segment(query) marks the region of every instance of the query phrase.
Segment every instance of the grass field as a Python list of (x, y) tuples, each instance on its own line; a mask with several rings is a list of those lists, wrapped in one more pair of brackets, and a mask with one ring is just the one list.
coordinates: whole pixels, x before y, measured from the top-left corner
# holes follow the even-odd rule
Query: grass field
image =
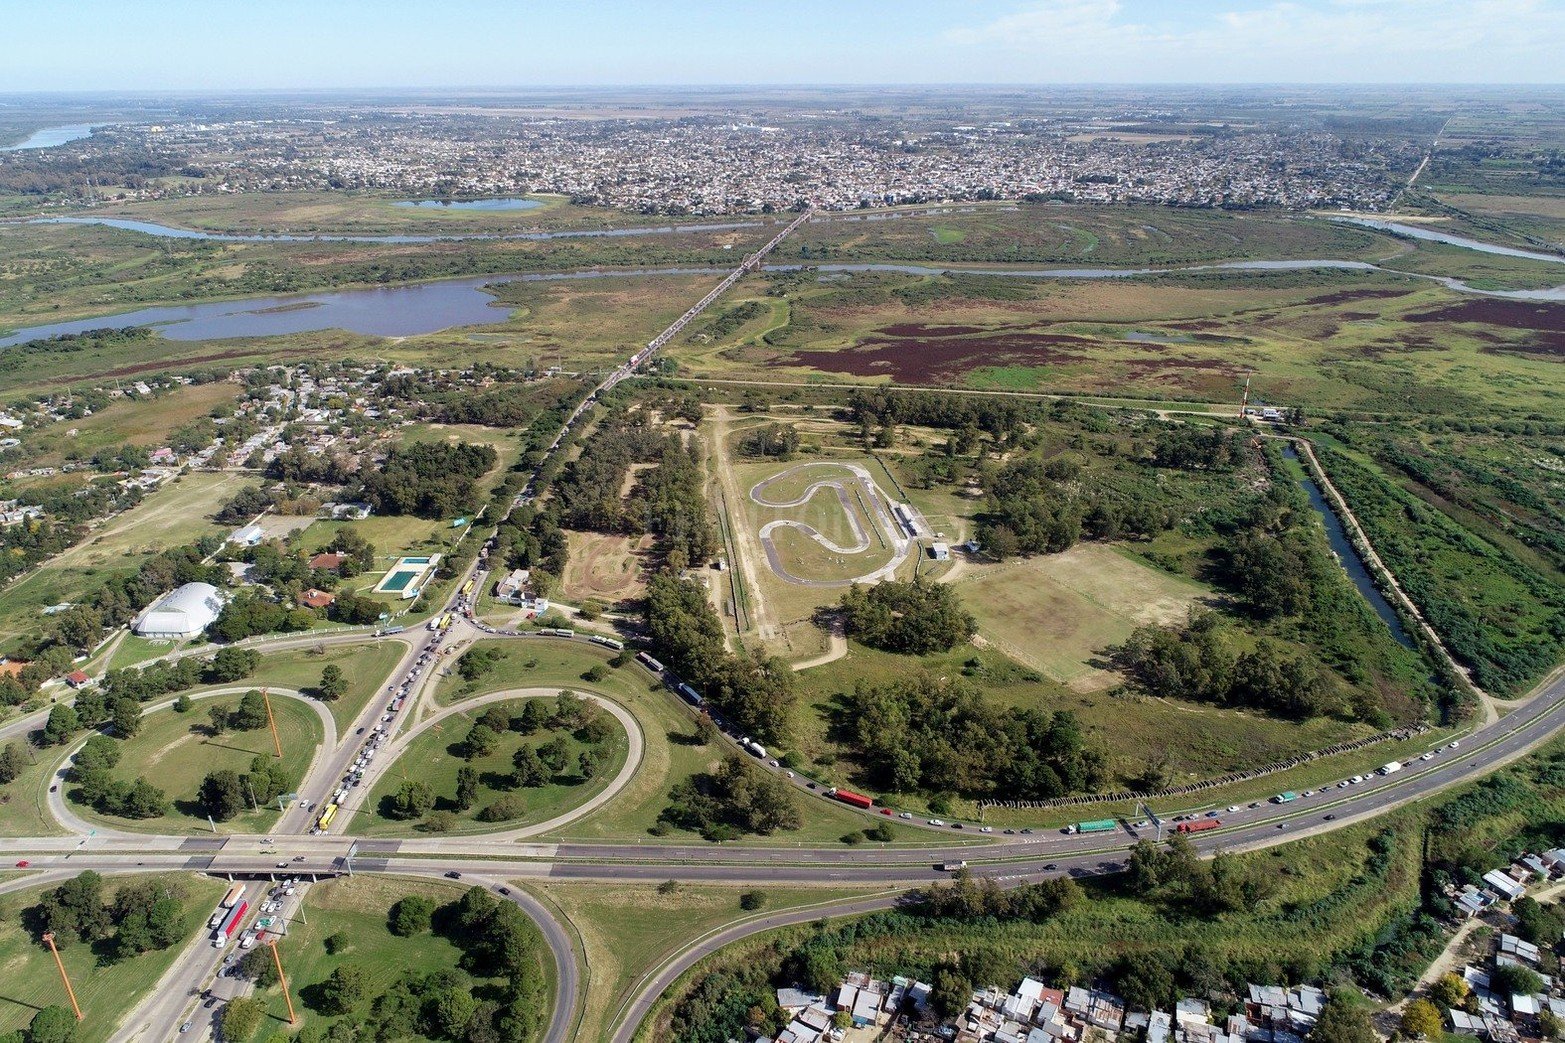
[(0, 836), (43, 836), (64, 832), (47, 809), (48, 786), (54, 782), (55, 759), (46, 752), (30, 754), (33, 760), (16, 779), (0, 787)]
[(146, 559), (163, 550), (189, 544), (204, 535), (225, 533), (227, 529), (210, 521), (212, 514), (247, 483), (247, 476), (233, 473), (199, 473), (180, 476), (152, 493), (139, 505), (113, 518), (81, 541), (0, 592), (0, 633), (14, 638), (41, 623), (41, 609), (55, 604), (80, 600), (115, 576), (134, 573)]
[(321, 673), (327, 665), (337, 665), (348, 682), (348, 689), (341, 698), (323, 704), (331, 713), (341, 734), (379, 689), (408, 647), (397, 640), (379, 640), (362, 644), (332, 645), (264, 654), (256, 673), (243, 683), (259, 685), (268, 684), (307, 692), (319, 684)]
[(1191, 607), (1212, 596), (1211, 590), (1160, 571), (1102, 544), (1081, 544), (1061, 554), (1036, 556), (1002, 564), (968, 562), (956, 584), (967, 608), (979, 619), (980, 634), (1013, 658), (1080, 692), (1099, 690), (1118, 684), (1120, 677), (1103, 663), (1106, 648), (1122, 643), (1136, 626), (1152, 623), (1165, 625), (1183, 622)]
[[(368, 977), (370, 996), (378, 995), (399, 979), (453, 968), (459, 964), (462, 952), (445, 938), (429, 932), (405, 938), (394, 935), (387, 928), (387, 909), (405, 896), (424, 896), (442, 905), (458, 900), (468, 888), (433, 881), (362, 876), (314, 884), (306, 898), (307, 923), (297, 920), (290, 923), (287, 936), (278, 943), (295, 1003), (305, 1023), (321, 1027), (340, 1021), (353, 1021), (353, 1015), (336, 1018), (322, 1014), (315, 1000), (315, 988), (338, 967), (349, 964), (362, 968)], [(256, 1043), (287, 1027), (287, 1009), (279, 988), (273, 987), (260, 993), (267, 1002), (268, 1017), (254, 1038)], [(541, 935), (533, 935), (538, 952), (536, 979), (544, 984), (543, 994), (552, 996), (554, 971)], [(350, 938), (350, 948), (336, 955), (327, 954), (323, 940), (339, 932)], [(496, 982), (479, 979), (479, 990)], [(540, 1016), (547, 1023), (548, 1010)], [(408, 1037), (422, 1042), (424, 1036)]]
[[(154, 986), (182, 950), (179, 945), (101, 966), (91, 946), (78, 943), (63, 947), (61, 954), (85, 1017), (73, 1038), (80, 1043), (95, 1043), (110, 1037), (123, 1017)], [(0, 898), (0, 1026), (0, 1032), (25, 1029), (39, 1008), (50, 1005), (70, 1007), (49, 951), (30, 936), (19, 921), (22, 910), (36, 903), (44, 887), (16, 892)], [(184, 888), (183, 918), (192, 934), (204, 924), (205, 911), (221, 897), (227, 884), (212, 878), (182, 874), (177, 877)], [(104, 889), (110, 895), (128, 881), (159, 877), (109, 878)]]
[[(822, 887), (755, 888), (766, 897), (761, 911), (747, 913), (739, 908), (740, 895), (752, 889), (681, 883), (672, 894), (661, 893), (658, 886), (632, 883), (583, 885), (526, 880), (521, 885), (548, 898), (567, 915), (580, 934), (589, 971), (583, 1015), (576, 1039), (608, 1039), (609, 1027), (625, 1001), (644, 976), (704, 933), (753, 916), (869, 894), (873, 891)], [(672, 878), (677, 879), (677, 869), (671, 869)]]
[[(206, 816), (196, 799), (202, 779), (210, 772), (225, 769), (246, 772), (256, 756), (274, 757), (274, 748), (269, 728), (210, 736), (208, 712), (212, 706), (237, 707), (239, 695), (197, 700), (186, 714), (164, 709), (146, 717), (140, 734), (123, 743), (121, 760), (112, 771), (113, 778), (130, 781), (142, 775), (166, 793), (172, 809), (160, 819), (132, 820), (103, 816), (75, 802), (76, 787), (67, 784), (66, 793), (80, 817), (118, 829), (164, 834), (209, 832)], [(283, 751), (282, 768), (294, 787), (303, 777), (323, 739), (321, 724), (314, 710), (294, 699), (276, 696), (270, 701)], [(275, 805), (242, 813), (218, 828), (227, 832), (266, 832), (279, 815)]]
[(149, 398), (118, 400), (90, 416), (74, 420), (56, 422), (38, 430), (26, 431), (22, 437), (23, 447), (37, 454), (29, 457), (28, 467), (57, 466), (67, 460), (90, 459), (100, 450), (130, 445), (150, 449), (166, 444), (170, 435), (192, 421), (205, 416), (216, 407), (227, 407), (237, 398), (242, 389), (240, 385), (226, 381), (213, 382), (183, 387)]
[[(385, 816), (382, 806), (406, 780), (415, 779), (431, 785), (437, 796), (436, 811), (452, 811), (457, 817), (450, 834), (471, 834), (509, 830), (550, 819), (586, 801), (606, 787), (623, 767), (629, 743), (622, 727), (604, 712), (615, 733), (601, 745), (607, 756), (594, 777), (585, 780), (576, 767), (577, 756), (589, 747), (565, 729), (546, 729), (528, 737), (516, 732), (505, 732), (491, 754), (469, 760), (461, 757), (460, 744), (480, 713), (496, 706), (514, 718), (527, 700), (518, 699), (484, 706), (483, 711), (457, 713), (415, 739), (373, 787), (351, 825), (355, 833), (369, 836), (409, 835), (418, 830), (419, 823)], [(569, 748), (566, 768), (546, 785), (534, 788), (510, 788), (506, 780), (513, 770), (513, 756), (524, 743), (535, 749), (559, 736), (566, 738)], [(505, 793), (524, 801), (525, 814), (500, 822), (483, 822), (476, 816)], [(466, 765), (478, 771), (480, 784), (472, 807), (462, 811), (454, 805), (458, 771)]]

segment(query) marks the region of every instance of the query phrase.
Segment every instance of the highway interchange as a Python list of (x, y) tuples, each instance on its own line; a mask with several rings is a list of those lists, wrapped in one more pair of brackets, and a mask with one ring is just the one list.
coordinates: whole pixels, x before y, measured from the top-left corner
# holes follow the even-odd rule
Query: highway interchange
[[(580, 957), (566, 924), (515, 882), (531, 880), (834, 884), (884, 888), (872, 898), (753, 917), (699, 939), (637, 984), (618, 1009), (612, 1039), (628, 1043), (657, 998), (692, 963), (741, 936), (784, 924), (890, 907), (910, 888), (950, 877), (937, 866), (953, 857), (967, 860), (973, 874), (1013, 886), (1061, 874), (1085, 876), (1117, 871), (1139, 835), (1128, 827), (1109, 834), (973, 835), (971, 823), (961, 834), (920, 821), (897, 821), (928, 832), (928, 844), (886, 847), (807, 847), (641, 843), (546, 843), (537, 841), (609, 802), (639, 769), (646, 740), (634, 716), (603, 693), (571, 683), (607, 707), (626, 729), (631, 748), (624, 769), (592, 800), (545, 823), (480, 837), (424, 837), (403, 840), (355, 839), (351, 826), (365, 796), (410, 741), (448, 713), (433, 702), (442, 667), (474, 640), (587, 641), (586, 635), (541, 637), (496, 629), (469, 617), (467, 600), (458, 592), (445, 606), (455, 620), (448, 632), (410, 631), (380, 634), (364, 630), (246, 641), (260, 651), (381, 641), (407, 646), (385, 686), (339, 734), (329, 713), (321, 711), (326, 738), (295, 798), (267, 835), (168, 836), (94, 827), (72, 813), (64, 798), (67, 765), (79, 742), (61, 751), (47, 808), (64, 835), (0, 838), (6, 866), (26, 861), (26, 868), (0, 881), (0, 892), (57, 882), (88, 868), (108, 874), (156, 871), (192, 871), (250, 880), (253, 907), (274, 878), (294, 877), (299, 883), (275, 913), (282, 928), (298, 914), (314, 877), (348, 872), (442, 878), (458, 873), (462, 884), (483, 886), (514, 901), (538, 924), (556, 965), (556, 994), (545, 1040), (562, 1043), (573, 1037), (583, 1001)], [(1221, 812), (1221, 827), (1191, 838), (1201, 852), (1251, 850), (1360, 821), (1493, 771), (1546, 740), (1565, 723), (1565, 676), (1557, 674), (1511, 712), (1396, 773), (1340, 788), (1333, 785), (1287, 805), (1262, 804)], [(178, 957), (166, 976), (124, 1020), (115, 1041), (177, 1039), (188, 1022), (194, 1040), (209, 1032), (219, 1005), (205, 1005), (204, 991), (222, 999), (244, 991), (241, 980), (219, 974), (234, 949), (214, 949), (203, 929)], [(550, 448), (557, 448), (598, 397), (648, 359), (657, 341), (607, 377), (570, 418)], [(357, 763), (364, 773), (343, 799), (341, 813), (325, 832), (314, 829), (319, 807), (352, 778)], [(0, 742), (25, 737), (42, 725), (46, 710), (0, 725)], [(488, 560), (483, 554), (452, 587), (481, 589)], [(362, 757), (378, 725), (388, 733), (378, 759)], [(552, 695), (557, 688), (493, 693), (484, 700)], [(824, 797), (801, 778), (791, 779), (806, 806)], [(798, 220), (724, 282), (754, 268)], [(405, 695), (404, 707), (387, 721), (390, 701)], [(715, 292), (680, 319), (680, 325), (717, 296)], [(872, 808), (864, 822), (885, 820)], [(692, 714), (670, 690), (666, 698)], [(303, 696), (272, 689), (281, 699)], [(735, 735), (722, 740), (740, 750)]]

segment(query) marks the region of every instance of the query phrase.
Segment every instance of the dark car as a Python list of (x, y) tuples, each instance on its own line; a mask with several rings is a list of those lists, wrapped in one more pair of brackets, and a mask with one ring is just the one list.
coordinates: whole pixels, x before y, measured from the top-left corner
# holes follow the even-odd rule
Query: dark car
[(509, 888), (502, 886), (497, 889), (498, 894), (505, 896), (509, 896), (511, 892)]
[(49, 787), (49, 792), (53, 793), (58, 791), (58, 784), (54, 784)]
[(1324, 816), (1324, 821), (1333, 821), (1337, 818), (1335, 814), (1328, 814)]
[(1032, 835), (1034, 831), (1030, 828), (1024, 828), (1019, 831), (1023, 835)]
[(215, 1006), (218, 1001), (217, 997), (209, 997), (203, 1005), (203, 1008), (209, 1009), (214, 1006)]
[(444, 875), (446, 878), (455, 880), (461, 878), (461, 872), (453, 870), (451, 871), (447, 871)]
[(1048, 872), (1057, 871), (1059, 868), (1058, 864), (1052, 862), (1044, 865), (1043, 869)]

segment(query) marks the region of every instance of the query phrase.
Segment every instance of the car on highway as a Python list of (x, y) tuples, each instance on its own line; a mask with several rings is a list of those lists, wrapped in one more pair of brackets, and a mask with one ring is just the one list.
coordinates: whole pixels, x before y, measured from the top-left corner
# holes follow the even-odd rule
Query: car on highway
[(276, 868), (281, 869), (285, 869), (289, 867), (289, 862), (284, 861), (276, 863)]
[(293, 862), (297, 863), (299, 862), (303, 862), (306, 860), (306, 856), (301, 855), (294, 857)]
[(907, 820), (911, 820), (914, 816), (909, 812), (902, 812), (898, 817)]
[(502, 887), (497, 888), (497, 893), (503, 896), (509, 896), (511, 892), (509, 888), (504, 886), (500, 886)]
[(927, 820), (927, 824), (933, 826), (945, 826), (946, 824), (943, 820), (932, 818)]
[(58, 784), (54, 784), (50, 786), (49, 790), (50, 794), (58, 791)]
[(182, 1033), (186, 1033), (192, 1028), (192, 1022), (187, 1021), (180, 1025), (179, 1032)]
[(1324, 821), (1336, 821), (1336, 814), (1328, 814), (1323, 817)]
[(455, 880), (461, 878), (461, 873), (458, 871), (452, 870), (447, 872), (443, 875), (447, 878)]
[(1044, 871), (1052, 872), (1058, 870), (1059, 868), (1058, 864), (1050, 862), (1043, 866)]
[(1229, 805), (1226, 810), (1230, 813), (1234, 813), (1240, 810), (1237, 805)]
[(1023, 835), (1033, 835), (1034, 830), (1030, 828), (1024, 828), (1019, 831)]
[(1420, 758), (1420, 760), (1425, 761), (1431, 760), (1434, 756), (1434, 751), (1430, 751), (1423, 754)]
[(1460, 743), (1458, 740), (1454, 740), (1446, 747), (1449, 749), (1457, 749), (1460, 747)]
[(22, 859), (15, 863), (15, 868), (26, 868), (30, 866), (30, 860)]
[(978, 832), (987, 834), (989, 833), (993, 833), (994, 831), (993, 827), (985, 826), (979, 828)]

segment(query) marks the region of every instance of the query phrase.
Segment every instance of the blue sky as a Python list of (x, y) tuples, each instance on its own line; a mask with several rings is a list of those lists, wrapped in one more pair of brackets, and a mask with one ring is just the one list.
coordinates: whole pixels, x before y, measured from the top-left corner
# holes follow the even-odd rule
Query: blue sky
[(0, 90), (503, 86), (629, 84), (1299, 82), (1559, 83), (1565, 80), (1565, 0), (720, 0), (200, 0), (0, 0)]

